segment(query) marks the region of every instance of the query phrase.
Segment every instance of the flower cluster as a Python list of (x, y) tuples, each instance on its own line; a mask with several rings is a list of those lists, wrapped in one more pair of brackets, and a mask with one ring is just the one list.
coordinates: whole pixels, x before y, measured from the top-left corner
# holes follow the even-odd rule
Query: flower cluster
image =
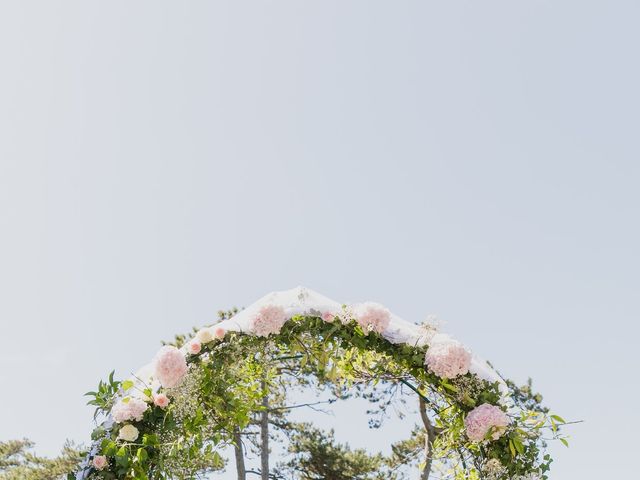
[(358, 304), (352, 307), (352, 313), (355, 319), (365, 332), (373, 331), (379, 333), (383, 333), (389, 325), (391, 319), (391, 315), (390, 311), (380, 304), (371, 302), (365, 302), (367, 303)]
[(266, 337), (272, 334), (278, 334), (287, 319), (286, 312), (281, 306), (271, 305), (267, 305), (260, 308), (253, 318), (251, 328), (252, 333), (257, 336)]
[(487, 439), (487, 435), (491, 432), (491, 439), (496, 440), (502, 435), (509, 424), (510, 420), (506, 413), (498, 407), (490, 404), (485, 403), (477, 407), (468, 413), (464, 421), (466, 434), (469, 439), (473, 442), (481, 442)]
[(506, 474), (507, 470), (498, 459), (492, 458), (485, 462), (482, 468), (484, 475), (487, 480), (499, 480), (503, 478)]
[(450, 379), (468, 373), (472, 357), (470, 352), (459, 342), (452, 340), (434, 343), (428, 349), (425, 356), (425, 363), (430, 371), (443, 378)]
[(111, 413), (115, 422), (120, 423), (128, 421), (141, 421), (145, 412), (148, 408), (147, 403), (140, 399), (135, 397), (124, 397), (117, 401), (112, 409)]
[(197, 332), (195, 337), (191, 342), (197, 342), (203, 345), (208, 343), (216, 339), (222, 339), (225, 335), (225, 329), (219, 326), (211, 327), (203, 328)]
[(187, 363), (184, 354), (179, 350), (172, 346), (164, 346), (159, 351), (155, 359), (155, 376), (162, 386), (166, 388), (171, 388), (177, 386), (182, 380), (186, 374), (188, 369)]
[(540, 480), (543, 478), (539, 472), (531, 472), (531, 473), (524, 475), (518, 475), (512, 478), (512, 480)]

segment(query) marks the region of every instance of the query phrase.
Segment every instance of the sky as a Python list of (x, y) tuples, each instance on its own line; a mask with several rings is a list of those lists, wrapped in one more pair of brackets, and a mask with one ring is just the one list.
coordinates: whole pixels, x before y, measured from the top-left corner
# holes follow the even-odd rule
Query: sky
[[(122, 377), (150, 361), (162, 340), (213, 320), (218, 309), (247, 305), (268, 292), (305, 285), (339, 301), (378, 301), (408, 320), (420, 322), (429, 314), (438, 315), (447, 330), (518, 382), (533, 377), (548, 406), (567, 419), (585, 421), (570, 429), (571, 447), (554, 446), (553, 480), (628, 478), (635, 469), (638, 384), (635, 373), (640, 305), (639, 147), (640, 75), (637, 59), (639, 3), (632, 1), (304, 1), (8, 1), (0, 6), (0, 439), (30, 437), (42, 453), (55, 454), (65, 440), (88, 441), (92, 412), (83, 396), (113, 369)], [(357, 401), (337, 416), (338, 437), (356, 446), (381, 447), (386, 439), (370, 435)]]

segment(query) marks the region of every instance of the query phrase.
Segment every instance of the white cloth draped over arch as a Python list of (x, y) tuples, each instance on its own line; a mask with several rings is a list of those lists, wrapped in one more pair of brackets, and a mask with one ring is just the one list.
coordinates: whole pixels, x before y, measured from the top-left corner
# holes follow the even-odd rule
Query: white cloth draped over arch
[[(320, 316), (326, 312), (340, 313), (344, 305), (310, 289), (300, 286), (289, 290), (272, 292), (264, 296), (229, 319), (222, 321), (209, 328), (221, 327), (227, 331), (245, 332), (249, 334), (252, 320), (261, 307), (269, 305), (279, 306), (284, 309), (288, 318), (298, 315), (315, 315)], [(406, 344), (414, 346), (424, 346), (434, 342), (453, 340), (449, 335), (442, 333), (434, 333), (417, 324), (409, 322), (392, 313), (391, 320), (388, 326), (382, 334), (385, 339), (394, 344)], [(498, 373), (485, 361), (485, 360), (473, 354), (470, 372), (485, 380), (492, 382), (499, 382), (502, 391), (506, 393), (506, 385)], [(149, 363), (137, 371), (132, 379), (137, 385), (145, 385), (155, 390), (160, 386), (153, 378), (153, 363)]]

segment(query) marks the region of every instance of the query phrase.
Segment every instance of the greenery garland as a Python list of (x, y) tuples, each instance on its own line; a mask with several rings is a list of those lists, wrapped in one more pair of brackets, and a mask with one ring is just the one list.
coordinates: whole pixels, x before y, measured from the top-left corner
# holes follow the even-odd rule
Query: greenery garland
[[(115, 381), (112, 373), (107, 381), (101, 381), (96, 391), (89, 393), (98, 417), (109, 418), (92, 432), (93, 445), (77, 478), (90, 479), (146, 479), (193, 478), (200, 474), (220, 469), (225, 463), (219, 451), (238, 442), (237, 433), (249, 425), (253, 414), (264, 409), (263, 399), (269, 394), (269, 386), (286, 369), (313, 376), (321, 383), (339, 391), (346, 391), (367, 382), (381, 382), (407, 387), (417, 395), (432, 421), (426, 435), (428, 446), (422, 466), (436, 459), (447, 467), (446, 476), (453, 479), (547, 479), (552, 458), (545, 451), (547, 439), (557, 439), (566, 444), (567, 440), (559, 433), (564, 420), (541, 405), (542, 397), (531, 390), (530, 386), (518, 387), (512, 382), (488, 382), (469, 372), (448, 379), (437, 375), (424, 364), (429, 347), (390, 343), (376, 329), (368, 328), (351, 315), (344, 313), (327, 317), (302, 315), (286, 319), (277, 332), (260, 335), (225, 331), (220, 335), (198, 334), (189, 342), (185, 336), (178, 336), (172, 344), (176, 348), (186, 347), (185, 361), (188, 371), (176, 385), (158, 388), (135, 381)], [(488, 427), (481, 439), (472, 439), (470, 419), (475, 415), (484, 420), (495, 417), (496, 413), (508, 418), (508, 423)], [(478, 415), (479, 410), (490, 411), (489, 417)], [(121, 422), (113, 422), (113, 416), (120, 416)], [(234, 311), (222, 316), (227, 319)]]

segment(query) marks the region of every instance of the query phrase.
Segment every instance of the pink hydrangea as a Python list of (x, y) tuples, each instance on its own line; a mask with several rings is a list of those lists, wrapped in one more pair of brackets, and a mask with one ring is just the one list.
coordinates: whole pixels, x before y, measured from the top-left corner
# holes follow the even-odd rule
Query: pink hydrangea
[(147, 403), (138, 398), (132, 397), (126, 397), (119, 400), (113, 407), (111, 413), (115, 422), (120, 423), (128, 421), (141, 421), (144, 413), (148, 407)]
[(217, 339), (223, 339), (226, 333), (225, 329), (222, 327), (219, 326), (214, 329), (214, 337)]
[(92, 463), (93, 467), (97, 469), (98, 470), (102, 470), (107, 467), (108, 462), (106, 457), (102, 455), (98, 455), (93, 458)]
[(193, 355), (197, 355), (201, 351), (202, 347), (201, 343), (197, 340), (193, 340), (188, 343), (187, 348), (188, 352)]
[(352, 311), (354, 317), (358, 323), (366, 332), (373, 331), (380, 333), (384, 332), (390, 323), (391, 317), (391, 312), (383, 306), (379, 304), (371, 302), (367, 302), (353, 306)]
[(500, 438), (509, 424), (510, 420), (506, 413), (498, 407), (490, 404), (485, 403), (477, 407), (467, 414), (464, 422), (467, 437), (474, 442), (480, 442), (484, 440), (489, 432), (493, 429), (491, 437), (494, 441)]
[(153, 397), (154, 406), (155, 405), (161, 408), (165, 408), (169, 405), (170, 401), (167, 395), (163, 393), (159, 393)]
[(176, 386), (180, 383), (187, 372), (188, 368), (184, 354), (179, 350), (172, 346), (164, 346), (159, 351), (155, 359), (155, 376), (162, 386), (166, 388), (171, 388)]
[(472, 356), (470, 352), (459, 342), (452, 340), (435, 343), (430, 346), (425, 356), (425, 363), (430, 371), (440, 377), (449, 379), (468, 373), (471, 363)]
[(287, 320), (286, 313), (282, 307), (274, 305), (268, 305), (260, 308), (260, 309), (253, 318), (251, 330), (255, 335), (265, 337), (271, 334), (277, 334)]

